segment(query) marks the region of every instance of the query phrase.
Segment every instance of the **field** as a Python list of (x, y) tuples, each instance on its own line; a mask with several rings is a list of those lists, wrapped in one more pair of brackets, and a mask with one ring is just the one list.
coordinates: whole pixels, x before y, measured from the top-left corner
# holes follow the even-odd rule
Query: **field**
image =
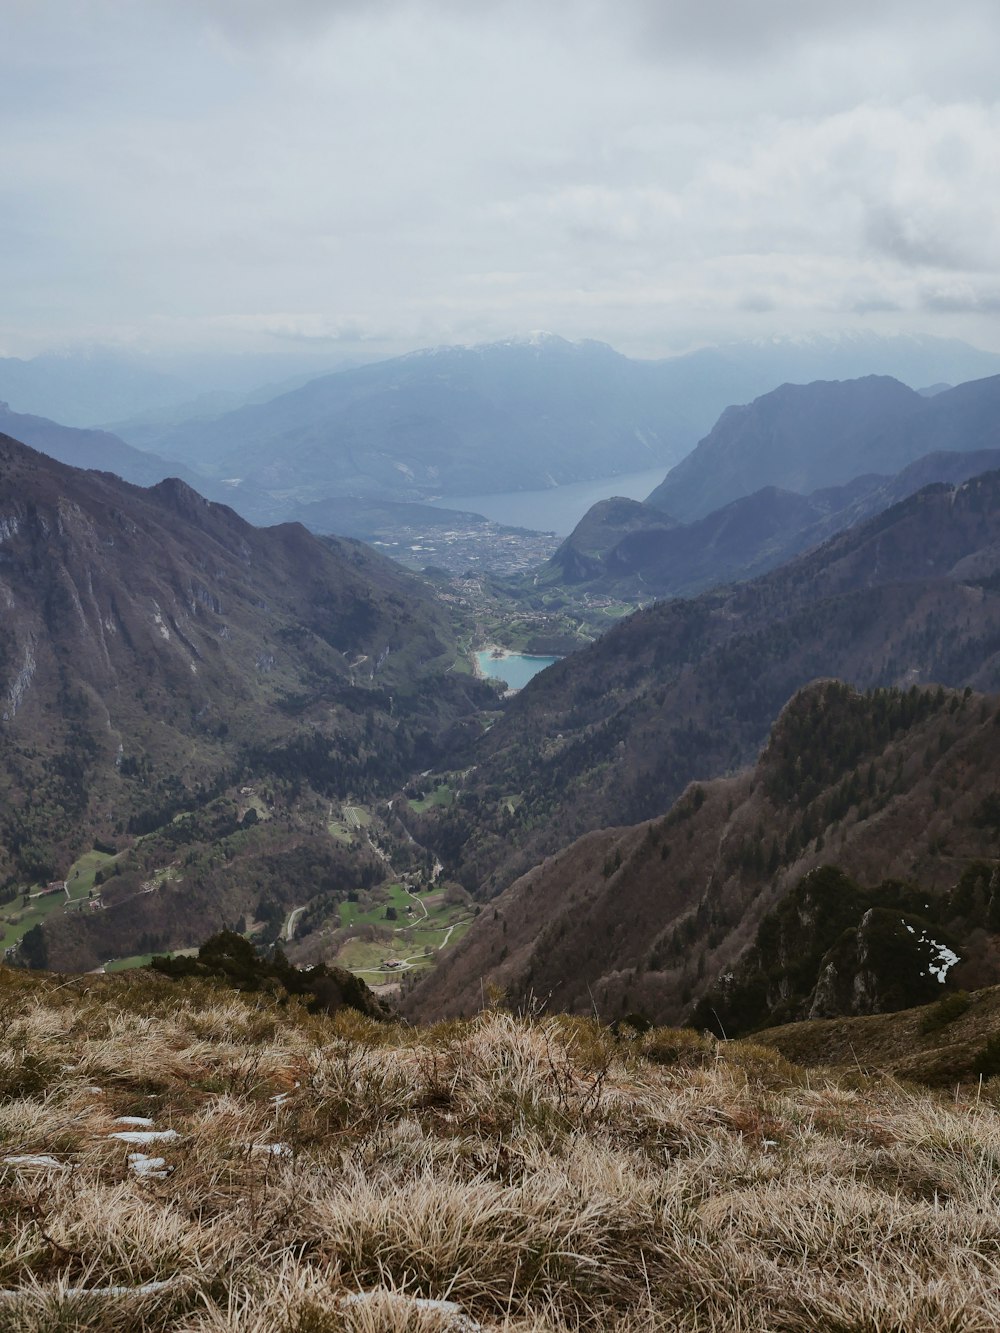
[[(805, 1071), (762, 1046), (661, 1029), (618, 1037), (587, 1018), (512, 1016), (501, 1009), (427, 1029), (375, 1022), (346, 1009), (330, 1019), (261, 995), (137, 972), (71, 981), (0, 968), (5, 1040), (0, 1051), (0, 1180), (4, 1225), (0, 1264), (0, 1325), (25, 1333), (86, 1328), (101, 1333), (683, 1333), (992, 1333), (1000, 1324), (996, 1263), (1000, 1221), (1000, 1087), (970, 1081), (941, 1095), (849, 1068)], [(122, 1142), (122, 1134), (157, 1135), (148, 1145)], [(118, 1117), (147, 1117), (149, 1126), (124, 1125)]]
[[(366, 910), (358, 903), (342, 902), (339, 909), (342, 926), (369, 924), (393, 933), (391, 938), (379, 941), (349, 940), (332, 961), (353, 971), (371, 984), (403, 971), (410, 971), (431, 966), (434, 960), (432, 955), (442, 948), (457, 942), (467, 930), (472, 918), (469, 908), (461, 903), (446, 903), (441, 892), (410, 895), (400, 882), (383, 886), (386, 900)], [(382, 961), (389, 958), (405, 962), (405, 968), (386, 970), (381, 968)], [(387, 920), (385, 914), (387, 906), (395, 907), (397, 920)], [(412, 934), (412, 942), (404, 937)]]
[(333, 809), (327, 826), (330, 835), (342, 841), (350, 843), (360, 834), (361, 830), (370, 827), (372, 820), (372, 815), (365, 808), (355, 805), (345, 805), (342, 809), (338, 818), (333, 818)]
[[(414, 908), (412, 920), (421, 919), (422, 915), (416, 904), (419, 900), (419, 895), (410, 895), (402, 883), (396, 882), (383, 886), (374, 892), (380, 895), (384, 893), (386, 899), (365, 910), (361, 903), (346, 901), (339, 904), (341, 926), (365, 924), (379, 925), (391, 929), (406, 925), (411, 919), (407, 914), (407, 908)], [(387, 920), (385, 915), (387, 907), (393, 907), (397, 913), (396, 921)]]
[[(41, 885), (34, 885), (27, 891), (31, 895), (27, 906), (23, 906), (23, 894), (19, 894), (12, 902), (0, 906), (0, 952), (17, 944), (27, 931), (44, 921), (52, 912), (67, 908), (67, 894), (62, 892), (41, 895)], [(116, 857), (97, 851), (89, 851), (79, 858), (70, 869), (66, 880), (70, 902), (78, 904), (93, 890), (97, 870), (113, 862)]]
[(452, 804), (454, 799), (454, 788), (447, 783), (440, 783), (424, 798), (417, 800), (408, 800), (409, 807), (416, 813), (423, 813), (429, 809), (437, 807), (446, 808)]

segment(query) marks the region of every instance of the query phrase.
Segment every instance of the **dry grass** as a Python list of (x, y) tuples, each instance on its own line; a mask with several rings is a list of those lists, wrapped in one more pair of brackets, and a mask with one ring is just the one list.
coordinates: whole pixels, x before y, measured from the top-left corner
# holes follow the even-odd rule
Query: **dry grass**
[[(963, 1100), (905, 1088), (891, 1079), (807, 1075), (769, 1049), (660, 1031), (627, 1043), (579, 1018), (516, 1019), (502, 1012), (424, 1030), (378, 1025), (352, 1014), (321, 1020), (271, 1001), (143, 975), (80, 979), (68, 985), (0, 970), (0, 1156), (53, 1159), (0, 1165), (0, 1327), (42, 1333), (58, 1330), (181, 1330), (185, 1333), (470, 1333), (474, 1329), (812, 1333), (986, 1333), (1000, 1327), (1000, 1118), (988, 1093)], [(180, 1135), (139, 1150), (166, 1158), (166, 1177), (137, 1176), (129, 1157), (136, 1147), (111, 1137), (119, 1116), (144, 1116)]]

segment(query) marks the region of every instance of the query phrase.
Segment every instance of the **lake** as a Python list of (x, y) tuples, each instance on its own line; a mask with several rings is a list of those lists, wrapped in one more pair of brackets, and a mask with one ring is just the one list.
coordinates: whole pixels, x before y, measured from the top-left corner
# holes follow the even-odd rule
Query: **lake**
[(436, 507), (472, 511), (501, 524), (568, 535), (591, 506), (601, 500), (616, 496), (642, 500), (662, 481), (669, 469), (666, 464), (657, 468), (590, 481), (537, 490), (481, 495), (447, 496), (433, 502)]
[(490, 650), (483, 650), (475, 654), (481, 672), (484, 676), (505, 681), (511, 690), (523, 688), (532, 678), (542, 670), (560, 660), (558, 657), (529, 655), (510, 653), (501, 658), (494, 658)]

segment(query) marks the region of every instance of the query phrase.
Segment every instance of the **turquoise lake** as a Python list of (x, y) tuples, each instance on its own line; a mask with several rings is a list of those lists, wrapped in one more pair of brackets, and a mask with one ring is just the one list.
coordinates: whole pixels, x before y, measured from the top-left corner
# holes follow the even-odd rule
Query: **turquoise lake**
[(520, 689), (542, 670), (560, 660), (557, 656), (535, 656), (512, 653), (502, 658), (493, 658), (489, 650), (476, 652), (479, 668), (484, 676), (505, 681), (510, 689)]

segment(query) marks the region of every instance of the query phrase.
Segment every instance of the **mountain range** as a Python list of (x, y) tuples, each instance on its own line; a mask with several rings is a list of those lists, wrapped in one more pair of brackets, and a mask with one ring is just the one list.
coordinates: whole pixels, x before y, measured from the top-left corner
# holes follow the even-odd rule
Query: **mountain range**
[(504, 990), (515, 1007), (535, 1002), (613, 1020), (633, 1010), (658, 1023), (693, 1022), (731, 1036), (773, 1022), (906, 1008), (941, 996), (946, 981), (972, 988), (995, 983), (1000, 966), (994, 938), (1000, 923), (1000, 876), (995, 869), (1000, 827), (997, 701), (977, 694), (915, 688), (859, 694), (837, 681), (820, 681), (802, 689), (782, 711), (756, 764), (731, 777), (692, 785), (664, 816), (633, 826), (592, 831), (528, 872), (488, 905), (449, 961), (421, 983), (407, 1000), (407, 1013), (420, 1018), (476, 1012), (484, 983)]
[(1000, 464), (999, 448), (964, 452), (935, 452), (917, 460), (892, 477), (875, 474), (862, 475), (843, 485), (823, 488), (805, 496), (770, 485), (728, 504), (701, 519), (682, 524), (648, 504), (618, 498), (593, 506), (543, 569), (513, 588), (532, 601), (537, 589), (572, 586), (625, 599), (691, 595), (720, 584), (749, 578), (769, 570), (849, 527), (879, 513), (934, 481), (956, 485)]
[(956, 450), (967, 452), (1000, 446), (1000, 375), (969, 382), (927, 398), (888, 376), (870, 376), (855, 381), (784, 384), (743, 407), (729, 407), (698, 446), (669, 472), (663, 483), (647, 497), (647, 503), (682, 521), (691, 521), (769, 485), (804, 495), (823, 487), (841, 486), (866, 473), (894, 474), (928, 453)]
[(475, 769), (462, 780), (458, 799), (448, 808), (423, 817), (436, 827), (420, 829), (469, 888), (488, 896), (588, 829), (650, 818), (666, 809), (690, 781), (723, 774), (752, 761), (785, 701), (816, 676), (835, 676), (860, 687), (931, 682), (990, 690), (1000, 687), (1000, 598), (992, 580), (1000, 567), (1000, 474), (993, 472), (958, 486), (934, 485), (755, 581), (657, 604), (632, 616), (593, 644), (541, 673), (518, 696), (479, 743)]
[(574, 585), (626, 599), (689, 595), (718, 584), (758, 575), (935, 481), (959, 483), (1000, 463), (1000, 376), (973, 382), (929, 396), (915, 393), (891, 378), (870, 376), (859, 380), (781, 386), (744, 407), (728, 409), (691, 454), (675, 467), (642, 505), (619, 498), (593, 506), (539, 574), (516, 591), (531, 601), (537, 589)]
[[(7, 886), (51, 879), (95, 840), (118, 849), (162, 831), (168, 845), (160, 867), (234, 837), (225, 873), (208, 855), (154, 911), (165, 943), (204, 924), (252, 916), (265, 884), (294, 894), (297, 876), (347, 876), (353, 857), (326, 835), (322, 817), (331, 797), (361, 796), (439, 760), (445, 737), (494, 696), (471, 678), (450, 671), (458, 650), (450, 617), (425, 586), (357, 541), (315, 538), (297, 523), (261, 530), (173, 479), (144, 490), (105, 474), (68, 468), (6, 437), (0, 437), (0, 726), (3, 732), (0, 882)], [(86, 931), (111, 930), (109, 911), (86, 926), (67, 925), (67, 966)], [(366, 845), (354, 858), (358, 874), (372, 857)], [(136, 883), (116, 886), (125, 898), (149, 875), (136, 874)], [(239, 831), (251, 805), (256, 812), (246, 831)]]
[[(735, 1030), (817, 1013), (875, 1010), (928, 999), (935, 950), (946, 950), (967, 985), (992, 980), (993, 889), (988, 868), (994, 830), (991, 702), (968, 692), (1000, 689), (1000, 475), (993, 450), (948, 448), (988, 440), (995, 380), (921, 396), (890, 379), (780, 390), (743, 415), (775, 423), (773, 459), (836, 399), (840, 445), (860, 458), (866, 421), (888, 460), (929, 443), (943, 444), (891, 476), (865, 475), (803, 496), (770, 487), (684, 524), (653, 506), (612, 499), (591, 513), (561, 552), (563, 577), (610, 569), (647, 542), (665, 569), (705, 577), (706, 550), (743, 575), (800, 544), (812, 547), (757, 578), (653, 605), (543, 673), (503, 705), (489, 686), (452, 669), (459, 657), (456, 614), (423, 584), (354, 541), (316, 538), (294, 522), (261, 530), (174, 478), (142, 490), (109, 474), (66, 467), (5, 436), (0, 444), (0, 654), (3, 892), (58, 875), (90, 844), (109, 857), (99, 911), (53, 915), (24, 941), (24, 958), (79, 970), (114, 954), (176, 947), (214, 929), (272, 921), (386, 876), (372, 838), (334, 835), (333, 805), (382, 801), (420, 779), (421, 797), (387, 804), (401, 846), (424, 849), (483, 904), (466, 944), (408, 999), (415, 1014), (464, 1008), (484, 975), (522, 998), (542, 987), (570, 1009), (595, 1001), (609, 1017), (632, 1008)], [(114, 437), (57, 429), (54, 444), (80, 459), (118, 447)], [(904, 957), (907, 986), (892, 988), (890, 960)]]
[(857, 374), (870, 365), (929, 384), (961, 371), (960, 379), (1000, 368), (997, 358), (956, 344), (932, 340), (866, 338), (802, 343), (738, 344), (655, 361), (632, 360), (595, 341), (572, 343), (549, 333), (470, 347), (434, 348), (320, 377), (268, 400), (185, 422), (119, 422), (116, 428), (129, 441), (195, 467), (206, 476), (229, 479), (235, 488), (246, 487), (303, 503), (352, 494), (407, 501), (544, 488), (675, 463), (697, 443), (729, 403), (742, 402), (783, 380)]

